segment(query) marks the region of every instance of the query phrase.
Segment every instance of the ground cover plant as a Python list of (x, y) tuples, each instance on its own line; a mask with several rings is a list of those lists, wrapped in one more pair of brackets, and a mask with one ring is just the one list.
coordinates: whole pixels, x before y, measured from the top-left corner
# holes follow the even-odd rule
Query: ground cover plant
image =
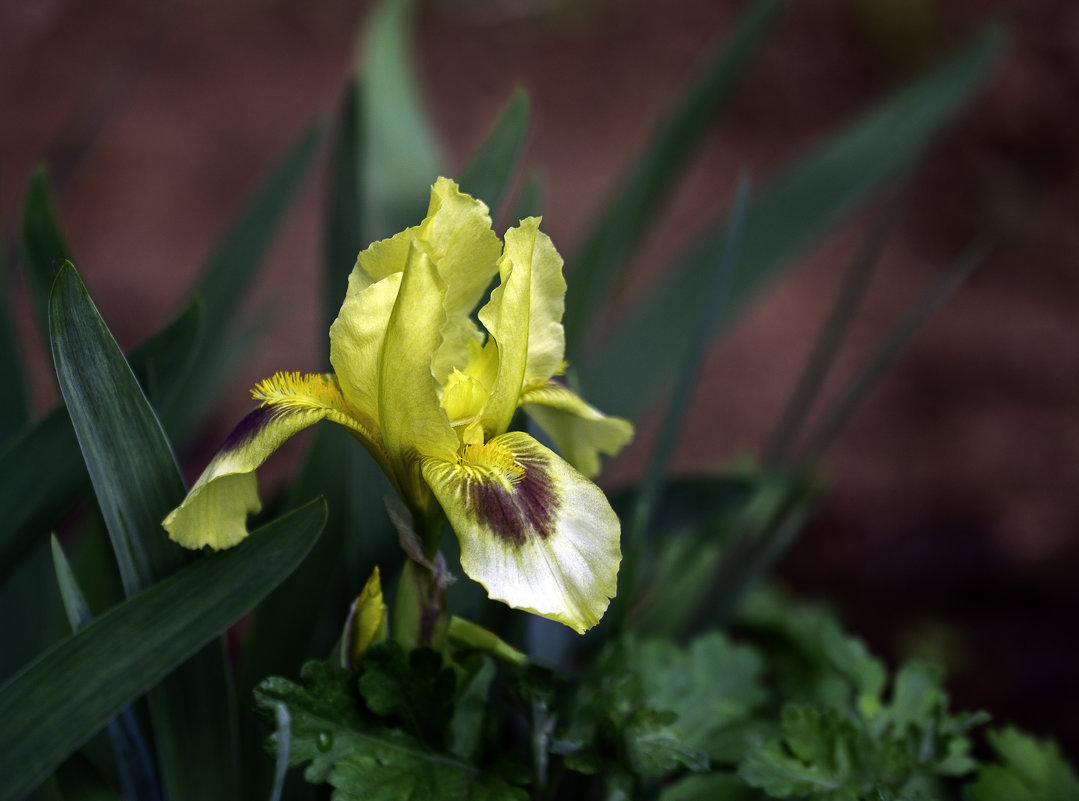
[[(375, 10), (357, 71), (331, 129), (316, 124), (298, 140), (231, 228), (179, 315), (132, 353), (122, 354), (84, 287), (52, 207), (45, 169), (27, 187), (19, 252), (41, 329), (49, 341), (63, 404), (37, 420), (26, 414), (16, 343), (5, 327), (0, 358), (8, 382), (0, 489), (0, 564), (15, 619), (5, 623), (10, 677), (0, 690), (0, 798), (378, 798), (1059, 799), (1079, 797), (1079, 780), (1054, 744), (992, 721), (987, 712), (951, 709), (941, 668), (921, 660), (887, 668), (828, 610), (783, 594), (767, 576), (828, 488), (814, 466), (872, 383), (909, 336), (977, 264), (981, 242), (955, 258), (815, 426), (806, 416), (882, 245), (894, 196), (933, 136), (957, 114), (991, 67), (1004, 37), (992, 27), (759, 188), (747, 176), (718, 205), (711, 233), (671, 263), (657, 289), (600, 338), (588, 328), (777, 17), (783, 2), (757, 2), (638, 155), (577, 252), (565, 253), (542, 232), (542, 183), (521, 157), (530, 112), (526, 93), (511, 96), (487, 139), (460, 175), (443, 176), (409, 73), (407, 4), (390, 0)], [(668, 462), (701, 365), (712, 339), (816, 237), (863, 201), (885, 199), (788, 407), (759, 457), (695, 479), (670, 477)], [(326, 373), (276, 373), (254, 386), (252, 408), (188, 490), (175, 461), (261, 325), (238, 314), (261, 259), (322, 143), (332, 151), (325, 228)], [(634, 421), (658, 408), (659, 433), (637, 484), (605, 493), (593, 479), (634, 434)], [(279, 497), (260, 497), (254, 472), (287, 437), (316, 426), (303, 468)]]

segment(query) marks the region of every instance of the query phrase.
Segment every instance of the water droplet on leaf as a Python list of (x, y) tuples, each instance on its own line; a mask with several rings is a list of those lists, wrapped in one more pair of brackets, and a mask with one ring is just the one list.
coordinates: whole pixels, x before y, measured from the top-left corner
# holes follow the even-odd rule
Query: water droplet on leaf
[(316, 746), (319, 751), (324, 753), (329, 751), (333, 745), (333, 738), (329, 733), (323, 732), (318, 734), (316, 741)]

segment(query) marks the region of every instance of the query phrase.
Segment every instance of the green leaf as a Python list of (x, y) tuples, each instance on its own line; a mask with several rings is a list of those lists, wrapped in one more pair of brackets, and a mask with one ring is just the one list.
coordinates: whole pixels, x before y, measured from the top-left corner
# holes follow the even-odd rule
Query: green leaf
[(672, 725), (688, 746), (705, 752), (713, 761), (738, 762), (746, 746), (738, 739), (750, 732), (738, 725), (748, 721), (769, 698), (762, 685), (763, 662), (759, 654), (750, 647), (733, 645), (722, 633), (714, 632), (695, 638), (685, 650), (663, 640), (630, 641), (624, 656), (626, 667), (640, 676), (644, 698), (651, 707), (674, 712), (678, 716)]
[(508, 189), (517, 170), (527, 135), (530, 115), (530, 104), (528, 95), (523, 89), (517, 89), (507, 103), (489, 135), (460, 174), (458, 182), (462, 190), (487, 204), (491, 210), (492, 217), (496, 217), (501, 209)]
[[(887, 178), (911, 166), (933, 137), (978, 87), (1003, 44), (1003, 33), (991, 27), (955, 56), (881, 104), (821, 146), (762, 191), (750, 205), (740, 252), (739, 268), (729, 301), (731, 311), (743, 308), (798, 251), (813, 241)], [(723, 247), (722, 224), (715, 225), (716, 232), (693, 248), (636, 310), (626, 315), (604, 346), (576, 357), (575, 365), (586, 380), (589, 400), (606, 411), (635, 418), (646, 408), (660, 388), (668, 386), (676, 363), (669, 356), (687, 349), (695, 321), (683, 313), (704, 290), (710, 279), (710, 269)]]
[[(59, 406), (21, 432), (0, 454), (0, 516), (8, 523), (0, 532), (0, 574), (14, 566), (36, 538), (55, 528), (88, 493), (91, 485), (66, 408)], [(177, 398), (186, 376), (183, 366), (191, 357), (201, 332), (202, 305), (195, 301), (170, 324), (132, 351), (128, 361), (157, 407), (164, 409), (163, 421), (170, 430), (172, 402)]]
[(57, 220), (48, 178), (48, 171), (43, 165), (35, 169), (23, 201), (19, 244), (21, 261), (41, 332), (48, 332), (48, 308), (49, 296), (53, 282), (62, 265), (72, 257)]
[(660, 796), (660, 801), (733, 801), (762, 801), (765, 797), (760, 791), (749, 786), (735, 774), (717, 771), (704, 774), (690, 774), (676, 782), (665, 786)]
[[(122, 708), (147, 691), (249, 609), (296, 566), (315, 541), (325, 518), (324, 503), (317, 502), (260, 529), (240, 547), (203, 558), (110, 610), (52, 650), (0, 690), (0, 774), (9, 780), (0, 790), (1, 801), (19, 798), (45, 779), (60, 762)], [(206, 733), (186, 730), (184, 737), (201, 737)], [(199, 771), (206, 769), (205, 763), (198, 762)]]
[(345, 296), (348, 279), (359, 253), (369, 244), (362, 239), (364, 228), (361, 210), (364, 186), (361, 112), (361, 87), (354, 81), (347, 86), (339, 106), (332, 157), (329, 173), (326, 221), (324, 236), (324, 295), (323, 324), (319, 332), (322, 337), (334, 321)]
[(247, 351), (250, 341), (243, 347), (232, 347), (241, 304), (249, 294), (249, 288), (275, 237), (282, 227), (282, 221), (309, 172), (322, 137), (323, 124), (315, 122), (306, 129), (248, 201), (206, 263), (193, 289), (193, 296), (201, 298), (205, 306), (204, 330), (182, 394), (169, 416), (175, 418), (169, 429), (185, 434), (194, 426), (231, 372), (236, 363)]
[(363, 60), (358, 66), (362, 80), (362, 107), (361, 111), (363, 159), (362, 173), (365, 177), (363, 217), (365, 243), (385, 238), (421, 221), (426, 211), (430, 187), (440, 174), (442, 161), (433, 131), (425, 112), (414, 72), (415, 61), (409, 43), (411, 15), (413, 7), (411, 0), (383, 0), (373, 9), (363, 41)]
[(371, 646), (362, 659), (359, 683), (360, 693), (369, 709), (381, 717), (395, 719), (411, 734), (435, 746), (441, 746), (443, 734), (451, 718), (456, 681), (453, 670), (443, 666), (442, 656), (439, 652), (423, 647), (414, 649), (406, 655), (399, 643), (394, 640), (387, 640)]
[(571, 347), (581, 348), (591, 316), (597, 313), (610, 293), (620, 272), (654, 222), (680, 176), (737, 87), (744, 71), (755, 55), (772, 24), (785, 4), (785, 0), (759, 0), (746, 15), (730, 39), (672, 112), (663, 119), (596, 222), (591, 226), (580, 249), (569, 262), (575, 267), (570, 280), (573, 291), (567, 297), (564, 321), (567, 341)]
[[(50, 302), (50, 331), (58, 381), (113, 545), (125, 591), (129, 597), (176, 571), (186, 560), (181, 548), (168, 540), (159, 523), (185, 496), (185, 488), (164, 433), (130, 368), (89, 297), (74, 268), (68, 263), (58, 273)], [(236, 768), (232, 689), (221, 642), (204, 649), (153, 691), (149, 698), (163, 784), (169, 797), (230, 798), (235, 796)], [(192, 764), (201, 765), (198, 771), (189, 770)]]
[(73, 267), (68, 262), (57, 276), (50, 304), (50, 324), (53, 354), (59, 384), (116, 553), (126, 593), (130, 596), (177, 569), (184, 561), (182, 550), (163, 536), (160, 521), (185, 497), (185, 487), (164, 434), (130, 368), (97, 311)]
[(293, 765), (309, 762), (304, 774), (311, 783), (330, 782), (335, 788), (335, 800), (392, 801), (403, 798), (476, 799), (487, 801), (524, 801), (528, 796), (498, 777), (426, 744), (399, 730), (388, 728), (362, 714), (362, 705), (352, 674), (323, 662), (311, 662), (304, 666), (301, 686), (275, 676), (264, 680), (255, 691), (256, 705), (264, 715), (270, 715), (278, 702), (287, 705), (292, 720), (290, 760)]
[(77, 582), (66, 557), (54, 534), (51, 538), (51, 546), (57, 581), (69, 623), (73, 631), (77, 631), (92, 621), (92, 615), (88, 604)]
[[(121, 785), (127, 798), (148, 800), (160, 798), (152, 760), (144, 735), (132, 710), (129, 706), (107, 722), (108, 733), (112, 744)], [(74, 633), (92, 623), (93, 617), (85, 597), (57, 539), (53, 535), (51, 542), (54, 566), (69, 623)]]
[(987, 764), (980, 768), (977, 778), (964, 787), (963, 796), (966, 801), (1057, 801), (1079, 798), (1079, 777), (1062, 755), (1056, 743), (1050, 740), (1040, 740), (1025, 734), (1013, 727), (988, 731), (987, 739), (999, 759), (999, 764)]

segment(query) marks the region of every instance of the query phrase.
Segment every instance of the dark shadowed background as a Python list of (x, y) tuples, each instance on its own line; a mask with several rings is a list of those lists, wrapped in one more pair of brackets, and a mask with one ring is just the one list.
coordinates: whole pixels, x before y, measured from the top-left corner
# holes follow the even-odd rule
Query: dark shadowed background
[[(990, 257), (919, 335), (860, 410), (823, 463), (833, 487), (806, 534), (782, 562), (782, 578), (805, 594), (836, 601), (853, 630), (890, 659), (926, 653), (947, 663), (957, 706), (990, 708), (996, 718), (1059, 737), (1074, 760), (1079, 753), (1079, 652), (1074, 627), (1079, 608), (1079, 257), (1079, 7), (1066, 1), (794, 0), (726, 115), (709, 138), (656, 235), (648, 240), (623, 294), (647, 292), (651, 265), (695, 235), (727, 204), (742, 167), (760, 183), (867, 105), (998, 17), (1010, 27), (1010, 44), (988, 85), (922, 164), (860, 316), (825, 392), (834, 397), (856, 366), (936, 275), (974, 238), (988, 234), (998, 243)], [(0, 3), (0, 230), (6, 248), (15, 240), (20, 198), (36, 163), (51, 163), (59, 215), (81, 273), (122, 347), (134, 346), (174, 312), (204, 258), (261, 177), (313, 117), (331, 114), (346, 84), (367, 3), (246, 0), (228, 3), (44, 0), (32, 4), (9, 0)], [(566, 254), (662, 112), (707, 59), (748, 3), (711, 0), (445, 0), (420, 4), (417, 17), (418, 71), (451, 173), (461, 168), (516, 85), (533, 97), (533, 122), (525, 159), (546, 175), (545, 229)], [(708, 361), (675, 462), (680, 473), (719, 467), (765, 443), (870, 217), (863, 212), (831, 235), (741, 320)], [(252, 304), (273, 300), (278, 314), (272, 335), (238, 374), (205, 441), (210, 449), (249, 406), (248, 385), (276, 370), (320, 370), (327, 343), (319, 322), (319, 217), (325, 169), (312, 180), (281, 234)], [(39, 410), (53, 403), (44, 350), (28, 352)], [(611, 484), (631, 478), (644, 451), (639, 444), (607, 472)], [(298, 451), (292, 446), (272, 466), (286, 473)]]

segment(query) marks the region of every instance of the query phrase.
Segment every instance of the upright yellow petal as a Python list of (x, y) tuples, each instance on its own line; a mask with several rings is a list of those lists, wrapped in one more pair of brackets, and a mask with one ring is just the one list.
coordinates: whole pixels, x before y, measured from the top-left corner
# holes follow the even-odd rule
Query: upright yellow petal
[(524, 380), (527, 360), (529, 332), (532, 256), (536, 226), (507, 230), (504, 254), (498, 263), (501, 282), (492, 292), (490, 300), (479, 312), (479, 317), (497, 348), (498, 364), (488, 400), (482, 412), (482, 427), (486, 437), (498, 435), (507, 429), (518, 404), (518, 400)]
[(422, 454), (451, 459), (459, 442), (439, 401), (439, 386), (432, 372), (432, 357), (442, 342), (441, 330), (445, 320), (443, 304), (446, 288), (431, 259), (413, 246), (383, 341), (378, 380), (378, 406), (382, 435), (393, 471), (412, 504), (425, 505), (427, 494), (419, 475), (418, 460)]
[(620, 560), (620, 523), (601, 490), (552, 452), (524, 433), (510, 432), (481, 445), (465, 446), (452, 461), (429, 458), (423, 460), (423, 473), (459, 539), (463, 571), (486, 587), (491, 598), (563, 623), (582, 633), (598, 623), (617, 589), (617, 573)]
[(330, 419), (349, 428), (371, 449), (378, 450), (377, 436), (353, 418), (333, 376), (301, 374), (278, 374), (257, 386), (254, 393), (265, 404), (244, 418), (229, 436), (181, 504), (162, 522), (172, 539), (184, 547), (224, 549), (236, 545), (247, 536), (246, 516), (261, 510), (254, 471), (287, 439), (301, 430), (323, 419)]
[[(565, 338), (562, 320), (567, 286), (562, 274), (563, 261), (548, 236), (538, 230), (540, 218), (528, 218), (520, 222), (521, 236), (535, 236), (531, 249), (529, 332), (524, 386), (528, 387), (548, 381), (562, 366), (565, 350)], [(507, 251), (509, 246), (511, 232), (507, 232)]]
[(377, 426), (379, 361), (388, 324), (401, 283), (402, 272), (393, 273), (375, 283), (366, 283), (361, 270), (356, 269), (350, 277), (348, 292), (337, 317), (330, 329), (330, 361), (341, 385), (342, 390), (350, 405), (371, 427)]
[(487, 206), (480, 201), (460, 192), (456, 183), (446, 178), (439, 178), (432, 188), (427, 218), (414, 230), (417, 244), (432, 260), (446, 287), (444, 302), (446, 321), (443, 331), (443, 342), (433, 360), (434, 375), (443, 382), (454, 370), (464, 368), (471, 343), (482, 339), (470, 316), (496, 273), (501, 244), (491, 227), (491, 220)]
[(606, 416), (561, 384), (549, 382), (545, 385), (528, 390), (521, 395), (520, 402), (525, 410), (551, 438), (558, 450), (567, 461), (586, 476), (593, 477), (600, 471), (600, 454), (615, 455), (633, 438), (634, 429), (630, 422), (621, 418)]

